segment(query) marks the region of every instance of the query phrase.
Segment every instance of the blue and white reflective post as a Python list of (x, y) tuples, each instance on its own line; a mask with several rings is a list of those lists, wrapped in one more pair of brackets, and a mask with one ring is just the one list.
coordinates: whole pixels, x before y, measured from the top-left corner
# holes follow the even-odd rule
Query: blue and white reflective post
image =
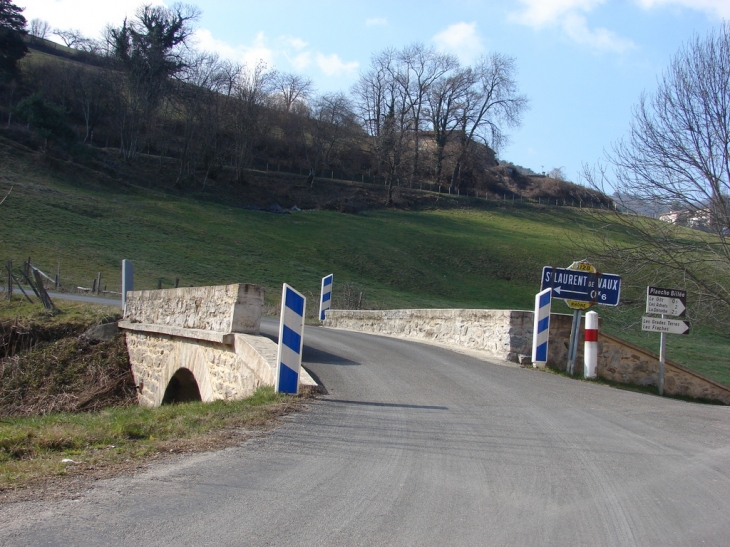
[(532, 364), (534, 368), (544, 368), (547, 362), (548, 352), (549, 327), (551, 307), (551, 288), (547, 288), (536, 295), (535, 302), (534, 324), (533, 331)]
[(304, 318), (307, 298), (285, 283), (283, 286), (276, 375), (275, 380), (275, 392), (298, 394), (300, 372), (302, 357)]
[(333, 274), (330, 274), (322, 279), (321, 288), (320, 308), (319, 315), (320, 321), (325, 321), (325, 312), (331, 308), (331, 301), (333, 281)]

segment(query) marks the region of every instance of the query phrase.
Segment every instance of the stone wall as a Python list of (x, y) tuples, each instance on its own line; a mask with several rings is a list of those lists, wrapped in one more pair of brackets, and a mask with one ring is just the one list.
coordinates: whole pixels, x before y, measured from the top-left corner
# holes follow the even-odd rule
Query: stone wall
[[(328, 310), (325, 326), (428, 341), (480, 350), (503, 360), (518, 361), (520, 355), (531, 356), (533, 312), (516, 310), (436, 309), (410, 310)], [(635, 345), (604, 333), (599, 333), (599, 358), (597, 373), (600, 377), (617, 382), (641, 385), (657, 385), (658, 373), (658, 356)], [(665, 393), (720, 401), (730, 405), (730, 388), (716, 382), (667, 359), (665, 366)], [(548, 364), (561, 371), (566, 369), (572, 319), (571, 315), (551, 313)], [(580, 377), (583, 373), (583, 331), (581, 331), (574, 373)]]
[[(202, 401), (240, 399), (250, 396), (262, 385), (274, 386), (278, 344), (259, 335), (264, 298), (263, 289), (257, 285), (236, 284), (223, 286), (180, 288), (164, 290), (128, 292), (124, 320), (119, 322), (119, 327), (124, 329), (132, 370), (139, 393), (140, 404), (144, 406), (159, 406), (174, 375), (182, 369), (192, 373)], [(300, 385), (316, 386), (306, 371), (300, 370)]]
[(196, 287), (128, 292), (124, 318), (128, 322), (162, 325), (227, 333), (234, 332), (253, 334), (259, 334), (264, 298), (264, 291), (261, 286), (250, 284), (230, 284), (232, 285)]
[[(641, 347), (611, 335), (599, 332), (599, 357), (597, 373), (601, 378), (622, 383), (657, 386), (658, 382), (659, 364), (659, 356)], [(664, 390), (665, 394), (707, 399), (730, 404), (730, 388), (712, 380), (679, 364), (667, 359), (665, 363)]]
[[(517, 362), (520, 355), (531, 356), (533, 313), (519, 310), (445, 309), (409, 309), (405, 310), (328, 310), (324, 324), (328, 327), (362, 331), (394, 336), (400, 336), (481, 350), (501, 359)], [(556, 366), (567, 358), (572, 316), (552, 313), (551, 318), (548, 363)]]
[[(179, 369), (184, 368), (192, 372), (198, 385), (202, 401), (231, 400), (243, 398), (251, 395), (262, 385), (273, 385), (277, 350), (276, 344), (267, 338), (237, 334), (232, 345), (165, 334), (127, 330), (126, 341), (135, 380), (138, 387), (140, 404), (144, 406), (160, 406), (166, 389), (172, 377)], [(133, 328), (135, 324), (128, 324), (127, 328)]]

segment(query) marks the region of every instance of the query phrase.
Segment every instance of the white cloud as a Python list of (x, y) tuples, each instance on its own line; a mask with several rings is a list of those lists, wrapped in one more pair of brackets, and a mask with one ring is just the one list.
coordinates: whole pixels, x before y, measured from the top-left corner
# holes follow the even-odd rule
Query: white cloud
[(376, 26), (383, 26), (388, 24), (388, 22), (386, 18), (370, 18), (366, 19), (365, 24), (367, 27)]
[(605, 0), (519, 0), (524, 7), (523, 11), (512, 14), (514, 19), (524, 24), (535, 27), (540, 27), (558, 22), (567, 14), (578, 11), (586, 12), (605, 2)]
[(209, 30), (205, 29), (199, 29), (195, 32), (194, 36), (197, 47), (203, 50), (216, 53), (222, 58), (246, 64), (251, 67), (255, 66), (259, 61), (263, 61), (270, 67), (272, 66), (275, 54), (274, 50), (268, 47), (266, 38), (264, 32), (259, 32), (253, 41), (251, 45), (241, 45), (233, 46), (223, 41), (214, 38)]
[(577, 43), (587, 45), (596, 50), (611, 51), (622, 53), (635, 47), (635, 44), (629, 39), (621, 37), (614, 33), (604, 28), (589, 29), (585, 17), (575, 13), (568, 13), (562, 21), (562, 27), (566, 34)]
[(282, 36), (274, 41), (274, 45), (270, 46), (264, 31), (259, 32), (251, 44), (233, 46), (224, 41), (218, 40), (206, 29), (201, 29), (195, 32), (196, 46), (200, 49), (217, 53), (221, 57), (252, 66), (263, 60), (269, 68), (277, 68), (283, 70), (292, 70), (296, 72), (303, 72), (314, 64), (327, 76), (352, 75), (359, 69), (359, 63), (355, 61), (345, 62), (336, 54), (326, 55), (320, 52), (310, 50), (307, 42), (299, 38), (290, 36)]
[[(605, 3), (607, 0), (519, 0), (525, 8), (520, 12), (510, 14), (513, 21), (536, 28), (540, 28), (548, 26), (559, 26), (567, 36), (577, 43), (588, 46), (595, 50), (610, 51), (621, 53), (635, 47), (633, 41), (604, 28), (590, 28), (584, 14)], [(665, 0), (638, 0), (651, 2)]]
[(637, 0), (640, 6), (646, 9), (658, 7), (670, 7), (674, 6), (687, 8), (704, 12), (716, 17), (721, 18), (730, 19), (730, 1), (726, 0)]
[(304, 70), (311, 65), (312, 61), (312, 52), (307, 51), (291, 57), (287, 55), (287, 59), (294, 68), (295, 70), (300, 72)]
[[(137, 9), (143, 3), (138, 0), (116, 0), (112, 2), (103, 2), (103, 9), (100, 5), (99, 0), (33, 0), (29, 2), (15, 2), (18, 4), (27, 6), (23, 14), (28, 21), (35, 18), (44, 20), (51, 24), (54, 29), (75, 29), (80, 30), (82, 34), (91, 38), (98, 38), (101, 31), (106, 25), (120, 26), (125, 17), (132, 17)], [(159, 0), (144, 1), (145, 4), (160, 5), (165, 3)]]
[(326, 75), (331, 76), (346, 74), (351, 74), (357, 71), (359, 67), (359, 63), (357, 61), (345, 62), (336, 54), (325, 55), (321, 53), (317, 53), (316, 58), (317, 65)]
[(455, 54), (460, 60), (466, 63), (470, 63), (483, 53), (485, 49), (477, 32), (476, 26), (476, 22), (469, 23), (461, 22), (449, 26), (444, 30), (435, 35), (433, 39), (438, 49), (444, 52)]
[[(558, 26), (575, 42), (589, 46), (595, 49), (623, 52), (636, 46), (632, 41), (604, 28), (590, 28), (585, 15), (601, 5), (607, 3), (607, 0), (519, 0), (522, 10), (511, 14), (512, 20), (535, 28), (550, 26)], [(642, 9), (675, 8), (684, 8), (703, 12), (718, 18), (730, 19), (730, 0), (634, 0)]]
[(312, 53), (307, 50), (308, 43), (300, 38), (291, 36), (282, 36), (278, 38), (279, 47), (279, 52), (289, 63), (295, 70), (301, 72), (311, 65), (312, 61)]
[(279, 39), (284, 45), (292, 48), (296, 50), (301, 50), (305, 49), (308, 45), (308, 43), (301, 39), (297, 37), (287, 36), (283, 36)]

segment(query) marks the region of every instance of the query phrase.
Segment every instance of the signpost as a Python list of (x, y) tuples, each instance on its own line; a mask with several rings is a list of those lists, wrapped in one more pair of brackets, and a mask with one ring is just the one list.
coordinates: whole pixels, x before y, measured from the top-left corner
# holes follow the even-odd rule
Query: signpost
[(320, 308), (319, 315), (320, 321), (324, 321), (326, 317), (325, 316), (325, 312), (331, 308), (331, 301), (333, 282), (333, 274), (329, 274), (329, 275), (322, 278), (321, 287)]
[(532, 360), (534, 368), (543, 368), (546, 366), (548, 354), (549, 328), (551, 305), (551, 291), (547, 289), (537, 294), (535, 300), (535, 308), (533, 328), (533, 337)]
[(666, 334), (689, 334), (690, 326), (686, 321), (669, 319), (665, 316), (684, 317), (686, 309), (686, 291), (648, 286), (647, 290), (646, 313), (661, 314), (661, 318), (642, 316), (642, 331), (660, 332), (660, 349), (658, 379), (658, 389), (659, 395), (663, 395), (664, 381), (664, 372), (666, 356)]
[(621, 279), (619, 275), (599, 273), (593, 265), (586, 261), (577, 261), (567, 268), (556, 268), (548, 265), (543, 268), (541, 283), (541, 290), (550, 289), (552, 298), (563, 299), (574, 310), (574, 314), (569, 347), (567, 372), (572, 375), (574, 370), (577, 349), (582, 311), (596, 304), (612, 306), (618, 306), (620, 299)]
[(686, 307), (686, 291), (682, 291), (673, 289), (665, 289), (649, 286), (647, 289), (647, 300), (646, 313), (658, 314), (682, 317), (685, 315)]
[(689, 334), (690, 326), (687, 321), (642, 316), (642, 330), (645, 331), (676, 334)]
[(276, 375), (275, 382), (275, 392), (298, 394), (300, 371), (302, 358), (304, 319), (307, 298), (285, 283), (283, 286)]
[(541, 290), (552, 288), (552, 297), (571, 301), (587, 303), (586, 307), (580, 306), (584, 309), (595, 304), (614, 306), (618, 305), (620, 298), (621, 279), (619, 275), (577, 270), (569, 268), (557, 268), (546, 265), (543, 269)]

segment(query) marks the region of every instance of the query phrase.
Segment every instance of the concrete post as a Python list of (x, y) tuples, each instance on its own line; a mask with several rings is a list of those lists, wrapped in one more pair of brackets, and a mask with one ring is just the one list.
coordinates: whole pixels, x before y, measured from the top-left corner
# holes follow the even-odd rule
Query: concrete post
[(596, 372), (598, 357), (598, 314), (594, 311), (586, 312), (585, 323), (584, 367), (584, 378), (596, 378)]

